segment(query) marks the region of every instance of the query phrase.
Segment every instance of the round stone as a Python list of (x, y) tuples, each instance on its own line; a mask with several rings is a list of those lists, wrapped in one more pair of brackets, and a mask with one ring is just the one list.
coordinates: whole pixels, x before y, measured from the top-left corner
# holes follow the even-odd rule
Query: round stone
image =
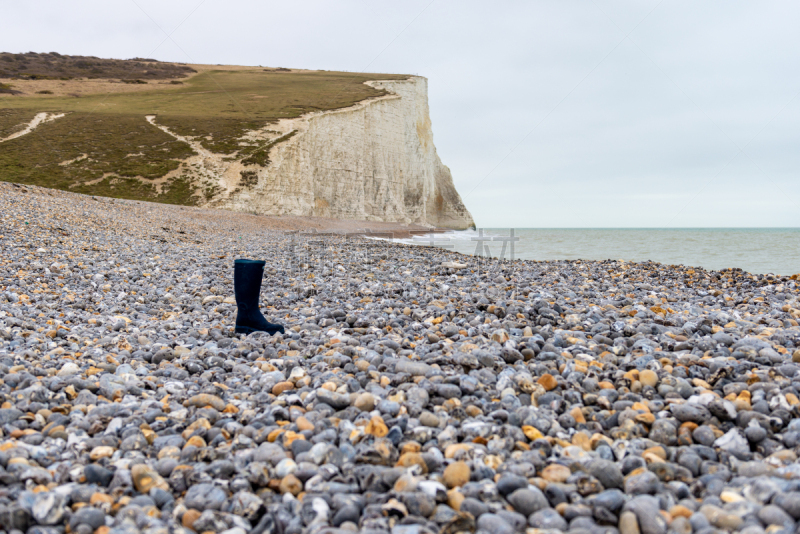
[(361, 411), (368, 412), (374, 410), (376, 404), (376, 400), (374, 396), (370, 393), (365, 392), (357, 396), (354, 403), (354, 406)]
[(421, 414), (419, 418), (421, 424), (428, 427), (434, 427), (434, 428), (439, 426), (439, 419), (436, 415), (431, 412), (426, 411)]
[(647, 369), (639, 372), (639, 381), (644, 385), (652, 387), (656, 386), (658, 382), (658, 375), (652, 370)]
[(542, 478), (550, 482), (560, 483), (564, 483), (572, 474), (569, 468), (560, 464), (551, 464), (543, 469), (540, 475)]
[(460, 461), (449, 464), (445, 469), (443, 475), (443, 483), (449, 488), (459, 487), (469, 482), (471, 473), (470, 468), (466, 462)]
[(296, 497), (302, 490), (303, 486), (299, 479), (295, 475), (289, 474), (282, 478), (279, 485), (279, 489), (281, 493), (290, 493)]

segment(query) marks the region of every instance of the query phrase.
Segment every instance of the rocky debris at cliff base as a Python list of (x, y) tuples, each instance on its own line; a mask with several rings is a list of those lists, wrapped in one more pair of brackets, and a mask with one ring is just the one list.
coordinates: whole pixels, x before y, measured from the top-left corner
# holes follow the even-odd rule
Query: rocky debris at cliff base
[[(514, 262), (468, 257), (444, 250), (357, 239), (290, 235), (265, 228), (257, 217), (111, 200), (0, 184), (0, 379), (0, 518), (6, 533), (55, 534), (381, 532), (603, 532), (629, 534), (740, 532), (796, 532), (800, 518), (799, 297), (795, 278), (645, 263), (564, 261)], [(267, 318), (287, 325), (286, 336), (233, 336), (232, 263), (237, 256), (267, 260), (261, 299)], [(454, 272), (446, 262), (467, 264)]]

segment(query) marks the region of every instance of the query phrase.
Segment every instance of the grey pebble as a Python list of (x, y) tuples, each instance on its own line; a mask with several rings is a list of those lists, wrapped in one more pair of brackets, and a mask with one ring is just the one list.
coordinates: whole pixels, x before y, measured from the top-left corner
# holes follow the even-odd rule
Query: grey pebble
[(482, 530), (496, 534), (515, 534), (515, 528), (500, 516), (492, 513), (487, 513), (480, 516), (477, 520), (477, 527)]
[(76, 529), (78, 525), (87, 525), (91, 528), (92, 532), (101, 526), (105, 525), (105, 513), (101, 510), (90, 506), (86, 506), (81, 508), (71, 516), (69, 523), (72, 530)]
[(545, 508), (534, 513), (529, 517), (528, 524), (534, 528), (543, 529), (566, 530), (568, 525), (565, 519), (557, 512), (551, 508)]
[(507, 496), (508, 502), (513, 506), (515, 510), (521, 513), (525, 516), (529, 516), (534, 513), (544, 508), (548, 508), (549, 504), (543, 493), (536, 488), (525, 488), (516, 490)]

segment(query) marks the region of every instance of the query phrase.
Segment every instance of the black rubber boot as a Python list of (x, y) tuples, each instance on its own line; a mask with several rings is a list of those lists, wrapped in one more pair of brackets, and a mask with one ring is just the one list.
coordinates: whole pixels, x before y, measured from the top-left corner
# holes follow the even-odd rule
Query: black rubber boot
[(236, 333), (248, 334), (259, 331), (268, 332), (271, 336), (279, 332), (283, 334), (285, 330), (282, 325), (268, 322), (259, 309), (259, 297), (265, 262), (256, 260), (236, 259), (234, 265), (234, 282), (235, 298), (238, 306), (235, 330)]

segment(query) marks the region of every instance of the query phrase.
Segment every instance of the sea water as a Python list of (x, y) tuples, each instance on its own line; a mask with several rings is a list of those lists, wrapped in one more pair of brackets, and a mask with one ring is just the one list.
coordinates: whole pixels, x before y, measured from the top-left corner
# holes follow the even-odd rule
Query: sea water
[(735, 267), (751, 273), (789, 275), (800, 273), (800, 228), (702, 228), (668, 229), (531, 229), (492, 228), (416, 236), (412, 239), (399, 239), (394, 241), (420, 245), (437, 246), (466, 254), (532, 260), (598, 260), (655, 261), (659, 263), (701, 267), (712, 271)]

